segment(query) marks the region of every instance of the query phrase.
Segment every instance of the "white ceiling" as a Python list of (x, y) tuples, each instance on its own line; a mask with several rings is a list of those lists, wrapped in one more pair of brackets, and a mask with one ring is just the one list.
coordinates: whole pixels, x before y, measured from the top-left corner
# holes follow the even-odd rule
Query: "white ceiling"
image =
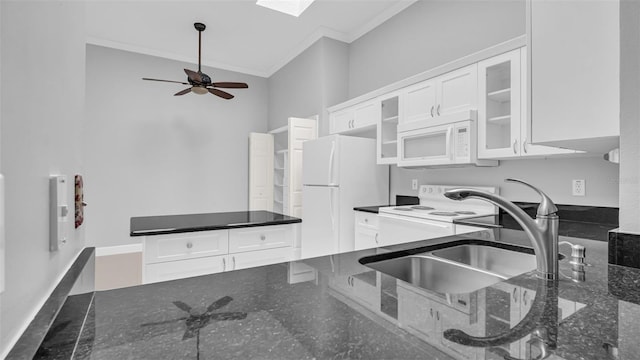
[(325, 36), (350, 43), (418, 0), (317, 0), (298, 18), (256, 5), (254, 0), (213, 0), (187, 1), (145, 0), (134, 1), (95, 0), (87, 2), (87, 43), (105, 46), (183, 61), (197, 63), (197, 32), (193, 26), (193, 22), (202, 22), (208, 27), (203, 33), (202, 64), (209, 66), (265, 77), (270, 76), (322, 36)]

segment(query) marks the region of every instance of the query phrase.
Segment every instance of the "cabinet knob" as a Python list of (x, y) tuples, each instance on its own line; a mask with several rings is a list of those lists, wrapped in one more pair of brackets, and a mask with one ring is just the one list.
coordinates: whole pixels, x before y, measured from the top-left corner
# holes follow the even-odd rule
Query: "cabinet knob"
[(378, 238), (379, 234), (377, 232), (375, 235), (375, 239), (374, 237), (376, 244), (379, 244)]
[(514, 154), (517, 154), (517, 146), (518, 140), (516, 140), (518, 139), (514, 140), (513, 146), (513, 150)]
[(513, 291), (513, 299), (515, 303), (516, 301), (516, 304), (518, 299), (517, 296), (517, 288), (514, 288)]
[(233, 264), (233, 268), (231, 269), (235, 270), (236, 268), (236, 263), (235, 256), (233, 256), (232, 258)]
[(366, 218), (364, 219), (365, 223), (368, 223), (368, 218)]
[(523, 143), (523, 149), (524, 153), (528, 153), (527, 147), (528, 145), (526, 137)]
[(433, 104), (430, 110), (430, 113), (431, 117), (434, 117), (434, 107)]
[(193, 246), (192, 242), (187, 242), (186, 247), (189, 249), (191, 249)]
[(437, 108), (436, 112), (439, 117), (440, 115), (440, 109), (441, 105), (439, 104), (437, 107)]
[(264, 241), (265, 239), (266, 241), (266, 236), (265, 235), (261, 235), (260, 238), (260, 240)]
[(224, 257), (222, 258), (223, 266), (223, 271), (226, 271), (226, 261)]

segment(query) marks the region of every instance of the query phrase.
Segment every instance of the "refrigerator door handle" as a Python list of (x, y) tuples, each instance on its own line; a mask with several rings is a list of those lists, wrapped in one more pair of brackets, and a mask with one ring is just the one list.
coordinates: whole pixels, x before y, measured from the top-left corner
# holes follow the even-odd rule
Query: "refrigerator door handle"
[(330, 188), (330, 213), (331, 225), (332, 233), (334, 233), (335, 229), (334, 209), (334, 193), (333, 193), (335, 189), (334, 188)]
[(333, 185), (334, 183), (332, 182), (333, 178), (333, 168), (335, 152), (335, 141), (336, 140), (332, 141), (332, 145), (329, 160), (329, 173), (328, 171), (329, 176), (328, 183), (329, 185)]

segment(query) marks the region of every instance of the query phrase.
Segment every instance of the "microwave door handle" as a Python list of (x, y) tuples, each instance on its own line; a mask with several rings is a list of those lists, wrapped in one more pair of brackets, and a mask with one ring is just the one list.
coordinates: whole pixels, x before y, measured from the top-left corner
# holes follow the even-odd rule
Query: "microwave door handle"
[(446, 146), (450, 153), (449, 154), (449, 159), (451, 160), (451, 164), (455, 162), (455, 153), (454, 149), (455, 145), (452, 137), (454, 126), (452, 125), (447, 128), (446, 141)]

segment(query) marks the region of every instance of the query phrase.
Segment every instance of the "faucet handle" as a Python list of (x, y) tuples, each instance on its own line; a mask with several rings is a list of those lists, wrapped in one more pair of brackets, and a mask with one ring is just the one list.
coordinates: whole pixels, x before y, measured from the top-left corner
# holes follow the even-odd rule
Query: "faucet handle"
[(504, 182), (512, 182), (519, 183), (523, 185), (527, 186), (537, 192), (541, 196), (541, 201), (537, 209), (537, 215), (542, 216), (547, 216), (556, 213), (558, 209), (551, 199), (543, 192), (539, 189), (528, 183), (518, 179), (511, 178), (507, 178)]

